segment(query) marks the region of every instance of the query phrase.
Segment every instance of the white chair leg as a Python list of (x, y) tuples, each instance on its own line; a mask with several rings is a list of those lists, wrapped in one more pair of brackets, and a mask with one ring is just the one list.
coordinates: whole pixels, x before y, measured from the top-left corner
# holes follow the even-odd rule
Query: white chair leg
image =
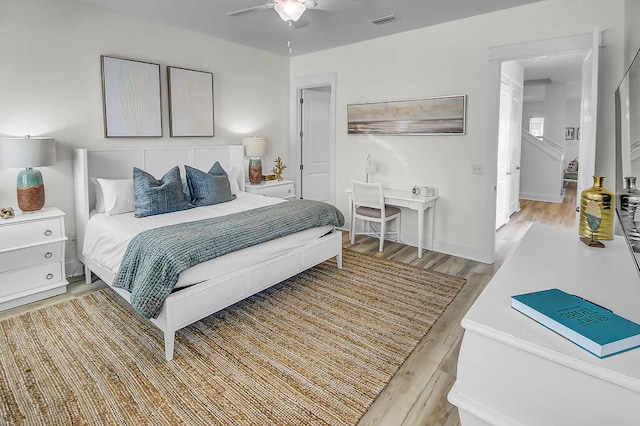
[(351, 239), (351, 244), (352, 246), (355, 242), (355, 231), (356, 221), (355, 214), (352, 213), (352, 220), (350, 233)]
[(399, 215), (396, 217), (397, 233), (397, 242), (399, 243), (401, 242), (400, 238), (401, 232), (401, 219), (400, 221), (401, 215)]
[(385, 227), (386, 223), (387, 222), (383, 221), (381, 223), (380, 233), (379, 252), (382, 252), (383, 250), (384, 241), (385, 231)]

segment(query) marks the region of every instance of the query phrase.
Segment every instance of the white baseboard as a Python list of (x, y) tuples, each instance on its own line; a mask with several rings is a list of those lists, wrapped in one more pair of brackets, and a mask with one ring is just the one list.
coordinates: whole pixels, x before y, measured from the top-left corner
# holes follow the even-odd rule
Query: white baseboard
[[(487, 258), (483, 250), (477, 248), (435, 240), (434, 241), (434, 247), (430, 247), (428, 239), (425, 237), (423, 241), (423, 248), (429, 250), (451, 255), (488, 264), (492, 263), (492, 258)], [(410, 246), (418, 248), (418, 238), (417, 234), (413, 234), (401, 233), (401, 243)], [(395, 242), (395, 234), (391, 233), (384, 241), (388, 241)], [(342, 229), (347, 232), (350, 230), (346, 227)]]
[(562, 203), (563, 199), (562, 193), (556, 195), (552, 194), (548, 194), (528, 193), (520, 192), (520, 198), (529, 200), (547, 202), (558, 203)]

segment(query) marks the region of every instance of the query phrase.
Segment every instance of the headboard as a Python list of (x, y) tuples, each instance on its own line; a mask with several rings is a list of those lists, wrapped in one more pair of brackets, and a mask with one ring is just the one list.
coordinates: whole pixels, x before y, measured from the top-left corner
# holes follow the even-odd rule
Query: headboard
[(228, 171), (233, 167), (240, 172), (236, 174), (240, 190), (244, 190), (243, 153), (243, 145), (222, 145), (220, 146), (191, 146), (125, 149), (100, 149), (96, 150), (74, 149), (74, 165), (75, 215), (78, 259), (83, 261), (82, 253), (86, 226), (89, 219), (91, 210), (95, 208), (95, 192), (89, 178), (96, 177), (112, 179), (121, 178), (131, 178), (134, 166), (144, 170), (158, 178), (174, 166), (179, 165), (181, 172), (181, 177), (185, 177), (184, 165), (188, 165), (207, 172), (215, 161), (219, 161), (223, 168)]

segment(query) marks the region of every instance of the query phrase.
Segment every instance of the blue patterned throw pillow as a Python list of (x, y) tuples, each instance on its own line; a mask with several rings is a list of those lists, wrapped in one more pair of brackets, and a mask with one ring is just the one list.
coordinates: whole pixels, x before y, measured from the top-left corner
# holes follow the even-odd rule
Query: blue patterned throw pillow
[(235, 198), (231, 191), (230, 183), (227, 174), (217, 161), (207, 173), (195, 168), (185, 165), (185, 170), (190, 193), (191, 195), (191, 201), (194, 206), (202, 206), (222, 203), (230, 201)]
[(187, 195), (183, 191), (182, 183), (178, 166), (171, 168), (159, 181), (150, 174), (138, 168), (134, 167), (133, 171), (134, 191), (135, 197), (136, 217), (142, 217), (184, 210), (193, 207), (189, 202)]

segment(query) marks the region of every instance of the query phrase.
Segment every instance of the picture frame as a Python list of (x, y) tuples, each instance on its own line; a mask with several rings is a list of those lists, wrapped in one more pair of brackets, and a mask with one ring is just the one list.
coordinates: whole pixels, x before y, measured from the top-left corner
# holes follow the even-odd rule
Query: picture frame
[(573, 127), (566, 127), (565, 130), (565, 140), (574, 140), (575, 136), (575, 128)]
[(466, 95), (444, 96), (405, 100), (347, 105), (348, 135), (364, 134), (397, 135), (464, 135), (466, 131)]
[(183, 68), (167, 66), (169, 108), (170, 137), (215, 137), (214, 119), (213, 76), (211, 72), (192, 70)]
[(101, 63), (103, 102), (104, 136), (108, 138), (125, 137), (162, 137), (162, 124), (160, 78), (160, 65), (141, 61), (101, 55)]

